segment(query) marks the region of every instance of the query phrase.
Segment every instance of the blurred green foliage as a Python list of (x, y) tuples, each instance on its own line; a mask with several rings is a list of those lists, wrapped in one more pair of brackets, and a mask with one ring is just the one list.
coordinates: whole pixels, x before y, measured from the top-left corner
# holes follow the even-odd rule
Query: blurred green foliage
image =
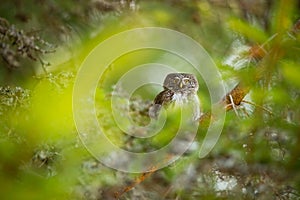
[[(29, 0), (25, 2), (17, 0), (2, 0), (0, 7), (0, 16), (16, 28), (24, 39), (27, 33), (57, 46), (56, 52), (48, 55), (40, 54), (41, 59), (50, 62), (51, 66), (45, 66), (46, 74), (42, 68), (42, 63), (27, 58), (28, 54), (16, 54), (20, 59), (19, 69), (10, 69), (5, 61), (11, 55), (2, 53), (0, 82), (0, 190), (3, 199), (113, 199), (114, 194), (134, 181), (139, 175), (120, 172), (105, 167), (88, 153), (78, 138), (72, 116), (72, 89), (75, 75), (82, 61), (97, 44), (114, 34), (131, 28), (153, 26), (166, 27), (185, 33), (200, 43), (209, 52), (223, 75), (228, 91), (238, 82), (244, 82), (252, 88), (246, 99), (256, 105), (243, 103), (235, 110), (227, 113), (225, 125), (218, 143), (207, 157), (199, 160), (197, 150), (188, 153), (168, 167), (158, 171), (120, 198), (122, 199), (299, 199), (300, 183), (300, 106), (299, 90), (300, 36), (300, 3), (292, 0), (271, 1), (219, 0), (160, 0), (147, 1), (121, 0), (105, 1), (67, 0), (63, 1), (47, 0)], [(142, 140), (135, 140), (123, 133), (115, 124), (110, 108), (110, 99), (112, 87), (123, 73), (136, 65), (152, 61), (158, 61), (167, 63), (178, 62), (177, 58), (159, 59), (160, 52), (133, 52), (116, 60), (99, 83), (96, 95), (96, 107), (98, 117), (112, 142), (123, 148), (135, 151), (150, 151), (155, 147), (161, 147), (172, 138), (173, 129), (177, 129), (172, 124), (178, 120), (178, 115), (174, 114), (164, 131), (149, 142)], [(136, 123), (144, 124), (148, 122), (145, 110), (159, 90), (159, 86), (142, 89), (131, 100), (131, 114)], [(202, 80), (198, 77), (200, 81), (199, 95), (204, 105), (205, 112), (210, 108), (209, 94)], [(13, 41), (0, 36), (1, 51), (4, 52), (4, 45), (14, 45)], [(205, 130), (200, 129), (197, 138), (200, 143), (203, 138)], [(254, 51), (257, 46), (260, 51)]]

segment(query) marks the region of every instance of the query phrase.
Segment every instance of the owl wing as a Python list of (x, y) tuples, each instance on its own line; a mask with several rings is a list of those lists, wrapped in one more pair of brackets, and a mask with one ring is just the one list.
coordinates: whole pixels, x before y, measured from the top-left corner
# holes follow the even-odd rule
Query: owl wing
[(156, 96), (154, 100), (154, 104), (163, 105), (168, 105), (172, 100), (174, 93), (173, 91), (166, 89), (168, 90), (165, 90), (161, 92)]
[(158, 116), (162, 106), (165, 105), (169, 105), (171, 103), (174, 93), (173, 91), (164, 89), (166, 90), (161, 91), (163, 92), (161, 92), (155, 97), (153, 105), (150, 107), (149, 112), (149, 116), (152, 118), (157, 119)]

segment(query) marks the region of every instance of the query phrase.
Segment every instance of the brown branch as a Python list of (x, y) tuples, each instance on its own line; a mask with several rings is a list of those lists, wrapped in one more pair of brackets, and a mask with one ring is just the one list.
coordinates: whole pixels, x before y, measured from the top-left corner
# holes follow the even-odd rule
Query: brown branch
[[(224, 105), (224, 106), (226, 109), (226, 111), (232, 110), (233, 109), (235, 105), (240, 105), (243, 101), (244, 97), (247, 95), (250, 90), (250, 86), (246, 86), (240, 82), (228, 93), (222, 99), (219, 103), (219, 104)], [(200, 122), (201, 126), (206, 125), (208, 125), (210, 120), (213, 116), (211, 116), (211, 112), (209, 111), (201, 116), (199, 120), (199, 124)], [(215, 116), (214, 118), (216, 118)]]
[[(246, 96), (250, 89), (250, 87), (247, 87), (245, 86), (241, 83), (239, 83), (222, 99), (221, 104), (224, 104), (226, 108), (226, 111), (228, 111), (232, 109), (233, 107), (232, 102), (235, 105), (240, 105), (244, 98)], [(231, 100), (230, 95), (232, 98), (233, 102)]]
[(124, 194), (133, 189), (134, 187), (142, 182), (148, 177), (156, 171), (157, 171), (157, 168), (156, 167), (152, 167), (148, 172), (145, 172), (141, 174), (141, 175), (137, 177), (135, 181), (131, 184), (123, 188), (120, 192), (116, 192), (114, 196), (115, 196), (116, 199), (118, 199)]

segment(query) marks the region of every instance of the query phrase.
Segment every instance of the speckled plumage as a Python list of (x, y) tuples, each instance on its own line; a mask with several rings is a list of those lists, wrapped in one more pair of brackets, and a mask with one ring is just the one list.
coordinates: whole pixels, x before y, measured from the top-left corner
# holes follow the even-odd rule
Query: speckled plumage
[[(155, 118), (159, 115), (159, 112), (162, 106), (167, 106), (172, 103), (176, 105), (184, 105), (182, 104), (194, 101), (193, 102), (199, 103), (199, 98), (198, 100), (197, 92), (199, 87), (198, 82), (196, 78), (193, 74), (183, 73), (172, 73), (167, 75), (165, 79), (163, 84), (164, 90), (161, 92), (155, 97), (154, 102), (151, 108), (150, 109), (150, 117)], [(195, 118), (199, 117), (200, 113), (199, 109), (195, 112), (197, 113), (195, 117)]]

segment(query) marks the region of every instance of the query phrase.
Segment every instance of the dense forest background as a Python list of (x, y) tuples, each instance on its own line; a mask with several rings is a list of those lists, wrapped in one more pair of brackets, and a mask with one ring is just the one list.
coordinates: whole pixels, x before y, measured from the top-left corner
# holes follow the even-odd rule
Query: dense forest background
[[(295, 0), (150, 0), (26, 0), (1, 0), (0, 9), (0, 188), (2, 199), (203, 199), (300, 199), (300, 64), (300, 2)], [(224, 128), (218, 142), (207, 157), (199, 159), (197, 151), (191, 151), (169, 166), (159, 170), (141, 174), (131, 174), (108, 168), (95, 159), (85, 148), (78, 137), (72, 114), (72, 90), (77, 71), (86, 56), (97, 44), (116, 33), (134, 28), (150, 26), (163, 27), (179, 31), (189, 36), (201, 44), (213, 59), (222, 75), (228, 93), (232, 95), (231, 107), (227, 113)], [(147, 148), (142, 141), (135, 141), (116, 130), (102, 106), (108, 105), (108, 98), (114, 83), (123, 71), (133, 64), (145, 62), (138, 52), (116, 62), (114, 70), (106, 72), (105, 80), (100, 80), (96, 107), (99, 118), (106, 116), (105, 127), (111, 133), (118, 132), (117, 136), (110, 136), (121, 146), (134, 149)], [(155, 95), (156, 91), (145, 95), (141, 93), (131, 100), (131, 113), (135, 120), (143, 124), (147, 118), (144, 111)], [(204, 112), (208, 113), (210, 108), (209, 95), (206, 91), (199, 91), (199, 96), (203, 104)], [(160, 146), (167, 138), (154, 138), (153, 144)], [(242, 90), (236, 94), (232, 90), (237, 84)], [(147, 57), (156, 57), (151, 51)], [(202, 134), (195, 139), (201, 141)], [(200, 120), (200, 127), (204, 126)]]

